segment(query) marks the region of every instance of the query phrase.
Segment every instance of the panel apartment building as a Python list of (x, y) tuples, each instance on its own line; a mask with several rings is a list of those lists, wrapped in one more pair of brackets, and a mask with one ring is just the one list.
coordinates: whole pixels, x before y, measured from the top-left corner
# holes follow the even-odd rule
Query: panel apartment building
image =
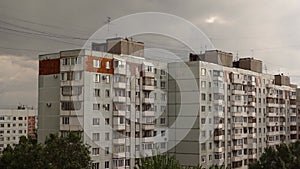
[(113, 39), (108, 39), (106, 43), (100, 44), (93, 44), (92, 50), (78, 50), (62, 51), (58, 53), (39, 55), (39, 110), (38, 141), (43, 142), (49, 133), (59, 133), (63, 136), (67, 134), (71, 131), (82, 131), (83, 141), (91, 146), (91, 156), (93, 161), (92, 168), (95, 169), (110, 168), (116, 169), (129, 168), (133, 168), (136, 162), (134, 158), (139, 158), (150, 155), (154, 149), (160, 149), (162, 152), (167, 150), (167, 90), (167, 76), (165, 70), (168, 64), (147, 60), (143, 58), (144, 52), (144, 44), (139, 42), (129, 41), (128, 39), (117, 38)]
[(108, 39), (106, 43), (100, 44), (92, 43), (92, 50), (73, 50), (39, 56), (39, 118), (38, 141), (43, 142), (49, 133), (58, 133), (64, 135), (71, 131), (81, 131), (83, 135), (83, 140), (91, 146), (92, 168), (109, 168), (118, 169), (134, 167), (137, 159), (151, 154), (153, 150), (167, 151), (175, 155), (182, 165), (193, 166), (201, 165), (205, 167), (215, 164), (229, 166), (233, 168), (248, 168), (248, 164), (258, 159), (263, 152), (265, 147), (278, 145), (282, 142), (293, 142), (297, 140), (297, 131), (296, 86), (290, 83), (289, 77), (282, 75), (272, 75), (262, 73), (262, 62), (251, 58), (243, 58), (233, 63), (232, 54), (216, 50), (206, 51), (203, 55), (191, 54), (188, 62), (165, 63), (144, 59), (143, 43), (131, 41), (127, 39), (116, 38)]
[(9, 145), (13, 147), (14, 145), (19, 143), (19, 139), (22, 135), (23, 136), (34, 138), (36, 137), (35, 132), (36, 132), (37, 124), (37, 110), (32, 109), (30, 108), (26, 108), (22, 106), (20, 106), (17, 108), (9, 109), (11, 108), (0, 109), (0, 153)]
[[(175, 124), (169, 127), (169, 136), (170, 154), (174, 154), (181, 164), (189, 166), (195, 166), (200, 165), (208, 167), (214, 164), (228, 166), (232, 168), (244, 169), (248, 168), (248, 164), (258, 159), (263, 152), (265, 147), (278, 145), (282, 142), (288, 143), (298, 141), (297, 126), (296, 91), (297, 86), (290, 83), (289, 77), (282, 75), (272, 75), (262, 73), (262, 62), (251, 58), (244, 58), (232, 63), (232, 54), (216, 50), (212, 50), (199, 55), (191, 54), (189, 62), (172, 63), (168, 64), (168, 72), (173, 75), (169, 77), (168, 96), (168, 124)], [(198, 90), (181, 90), (178, 84), (185, 85), (190, 85), (194, 80), (198, 85)], [(189, 67), (194, 77), (190, 78), (185, 70), (185, 66)], [(183, 121), (195, 121), (191, 127)], [(185, 138), (178, 138), (178, 135), (185, 134), (181, 132), (186, 132)], [(198, 105), (197, 113), (193, 108), (193, 106)], [(182, 113), (180, 107), (185, 109)], [(190, 107), (191, 111), (184, 107)]]

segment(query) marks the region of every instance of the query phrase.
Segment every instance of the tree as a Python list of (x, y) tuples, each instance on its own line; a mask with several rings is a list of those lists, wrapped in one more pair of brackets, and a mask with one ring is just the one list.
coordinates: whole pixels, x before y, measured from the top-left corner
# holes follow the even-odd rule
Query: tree
[(60, 137), (57, 135), (52, 134), (46, 139), (45, 144), (37, 144), (36, 140), (28, 139), (24, 136), (20, 138), (19, 144), (18, 144), (13, 148), (9, 146), (3, 151), (3, 154), (0, 158), (0, 168), (3, 169), (41, 169), (85, 169), (90, 168), (91, 160), (89, 154), (89, 146), (83, 144), (81, 140), (80, 136), (74, 133), (70, 133), (67, 137)]
[(279, 169), (277, 168), (286, 169), (298, 169), (300, 165), (300, 142), (298, 141), (299, 142), (288, 144), (290, 145), (284, 144), (282, 144), (276, 147), (277, 148), (271, 147), (267, 147), (262, 155), (258, 161), (254, 163), (250, 164), (249, 169)]
[(37, 168), (43, 168), (43, 164), (41, 155), (42, 147), (39, 143), (38, 145), (35, 140), (29, 139), (28, 140), (25, 136), (21, 136), (20, 139), (19, 144), (18, 144), (13, 148), (9, 146), (3, 151), (3, 154), (0, 159), (0, 168), (5, 169), (12, 169), (16, 168), (20, 169)]
[(43, 156), (46, 157), (45, 162), (49, 169), (86, 169), (90, 168), (91, 159), (89, 155), (90, 154), (88, 145), (84, 145), (81, 140), (77, 133), (71, 133), (66, 137), (62, 137), (64, 138), (59, 137), (58, 135), (50, 134), (49, 138), (46, 139), (45, 143), (45, 147), (43, 152)]
[(154, 156), (143, 158), (142, 157), (140, 164), (139, 164), (134, 168), (137, 169), (180, 169), (181, 167), (178, 161), (176, 160), (174, 156), (167, 155), (163, 155), (159, 154)]

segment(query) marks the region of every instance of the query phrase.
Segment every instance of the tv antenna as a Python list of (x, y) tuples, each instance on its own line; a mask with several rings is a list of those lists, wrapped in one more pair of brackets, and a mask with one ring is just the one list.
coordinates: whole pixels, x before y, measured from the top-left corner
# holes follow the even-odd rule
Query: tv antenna
[(111, 17), (107, 17), (107, 21), (108, 33), (110, 29), (110, 27)]
[(264, 65), (265, 73), (267, 74), (268, 69), (266, 64)]
[(240, 60), (239, 59), (239, 54), (237, 50), (236, 57), (236, 61)]

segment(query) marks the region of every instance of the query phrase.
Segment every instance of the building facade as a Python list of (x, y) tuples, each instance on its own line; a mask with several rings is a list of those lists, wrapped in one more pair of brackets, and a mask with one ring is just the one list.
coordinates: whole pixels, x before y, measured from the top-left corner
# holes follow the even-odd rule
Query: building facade
[(290, 83), (289, 77), (282, 75), (274, 75), (262, 73), (262, 62), (251, 58), (246, 58), (233, 62), (231, 53), (215, 50), (207, 51), (203, 54), (191, 54), (189, 62), (181, 62), (167, 63), (144, 59), (143, 43), (118, 38), (109, 40), (105, 43), (92, 45), (92, 50), (73, 50), (39, 56), (39, 118), (38, 141), (43, 142), (49, 133), (58, 133), (63, 136), (72, 131), (78, 131), (82, 133), (83, 141), (91, 146), (92, 169), (111, 168), (116, 169), (133, 168), (140, 158), (151, 155), (157, 151), (170, 153), (176, 157), (182, 165), (191, 166), (201, 165), (207, 167), (215, 164), (229, 166), (233, 168), (247, 168), (250, 163), (257, 160), (267, 146), (275, 146), (281, 143), (295, 142), (298, 138), (296, 86)]
[[(265, 74), (261, 72), (261, 62), (251, 58), (245, 59), (241, 59), (233, 64), (220, 64), (219, 54), (223, 54), (223, 60), (233, 59), (231, 55), (227, 54), (228, 58), (224, 58), (224, 52), (213, 51), (209, 51), (209, 60), (204, 59), (206, 54), (198, 55), (190, 55), (190, 59), (195, 61), (183, 63), (172, 63), (168, 64), (168, 71), (173, 77), (169, 79), (169, 94), (168, 111), (169, 124), (178, 123), (175, 121), (187, 121), (195, 118), (194, 125), (188, 126), (179, 122), (179, 125), (172, 126), (172, 132), (169, 136), (170, 153), (175, 155), (178, 160), (184, 165), (191, 165), (195, 166), (200, 165), (207, 167), (215, 164), (228, 166), (232, 168), (248, 168), (249, 163), (257, 160), (263, 152), (266, 146), (276, 146), (283, 142), (288, 143), (297, 141), (297, 129), (296, 86), (290, 83), (289, 77), (282, 75), (275, 75)], [(194, 91), (182, 90), (178, 85), (179, 82), (182, 86), (191, 84), (195, 80), (198, 88)], [(177, 107), (184, 107), (194, 105), (199, 105), (199, 109), (187, 109), (183, 112)], [(194, 77), (189, 79), (183, 67), (189, 67)], [(185, 130), (185, 137), (178, 139), (178, 135), (182, 134)], [(196, 96), (192, 92), (198, 93)]]
[(39, 120), (38, 141), (43, 142), (48, 134), (53, 133), (59, 133), (63, 136), (67, 134), (71, 131), (82, 131), (83, 141), (91, 146), (91, 155), (93, 162), (92, 169), (105, 168), (133, 168), (136, 163), (136, 159), (147, 156), (152, 154), (155, 149), (163, 151), (167, 151), (167, 76), (166, 72), (167, 64), (148, 60), (142, 57), (123, 54), (112, 54), (100, 51), (80, 50), (73, 50), (71, 51), (63, 51), (53, 54), (40, 55), (39, 60), (40, 65), (39, 74)]
[(12, 109), (0, 109), (0, 153), (9, 145), (13, 147), (15, 145), (19, 143), (20, 136), (24, 136), (33, 138), (37, 137), (35, 133), (37, 128), (37, 110), (25, 108), (26, 107), (20, 107), (17, 109), (18, 108)]

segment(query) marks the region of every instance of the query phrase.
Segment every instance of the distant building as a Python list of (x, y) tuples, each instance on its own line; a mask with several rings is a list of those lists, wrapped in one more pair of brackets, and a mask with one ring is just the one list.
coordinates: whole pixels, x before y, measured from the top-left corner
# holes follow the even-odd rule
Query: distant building
[(8, 145), (13, 146), (19, 143), (19, 139), (22, 135), (23, 136), (34, 138), (36, 137), (37, 121), (37, 110), (31, 109), (26, 108), (21, 106), (15, 109), (0, 109), (0, 152), (2, 152), (4, 148), (8, 146)]

